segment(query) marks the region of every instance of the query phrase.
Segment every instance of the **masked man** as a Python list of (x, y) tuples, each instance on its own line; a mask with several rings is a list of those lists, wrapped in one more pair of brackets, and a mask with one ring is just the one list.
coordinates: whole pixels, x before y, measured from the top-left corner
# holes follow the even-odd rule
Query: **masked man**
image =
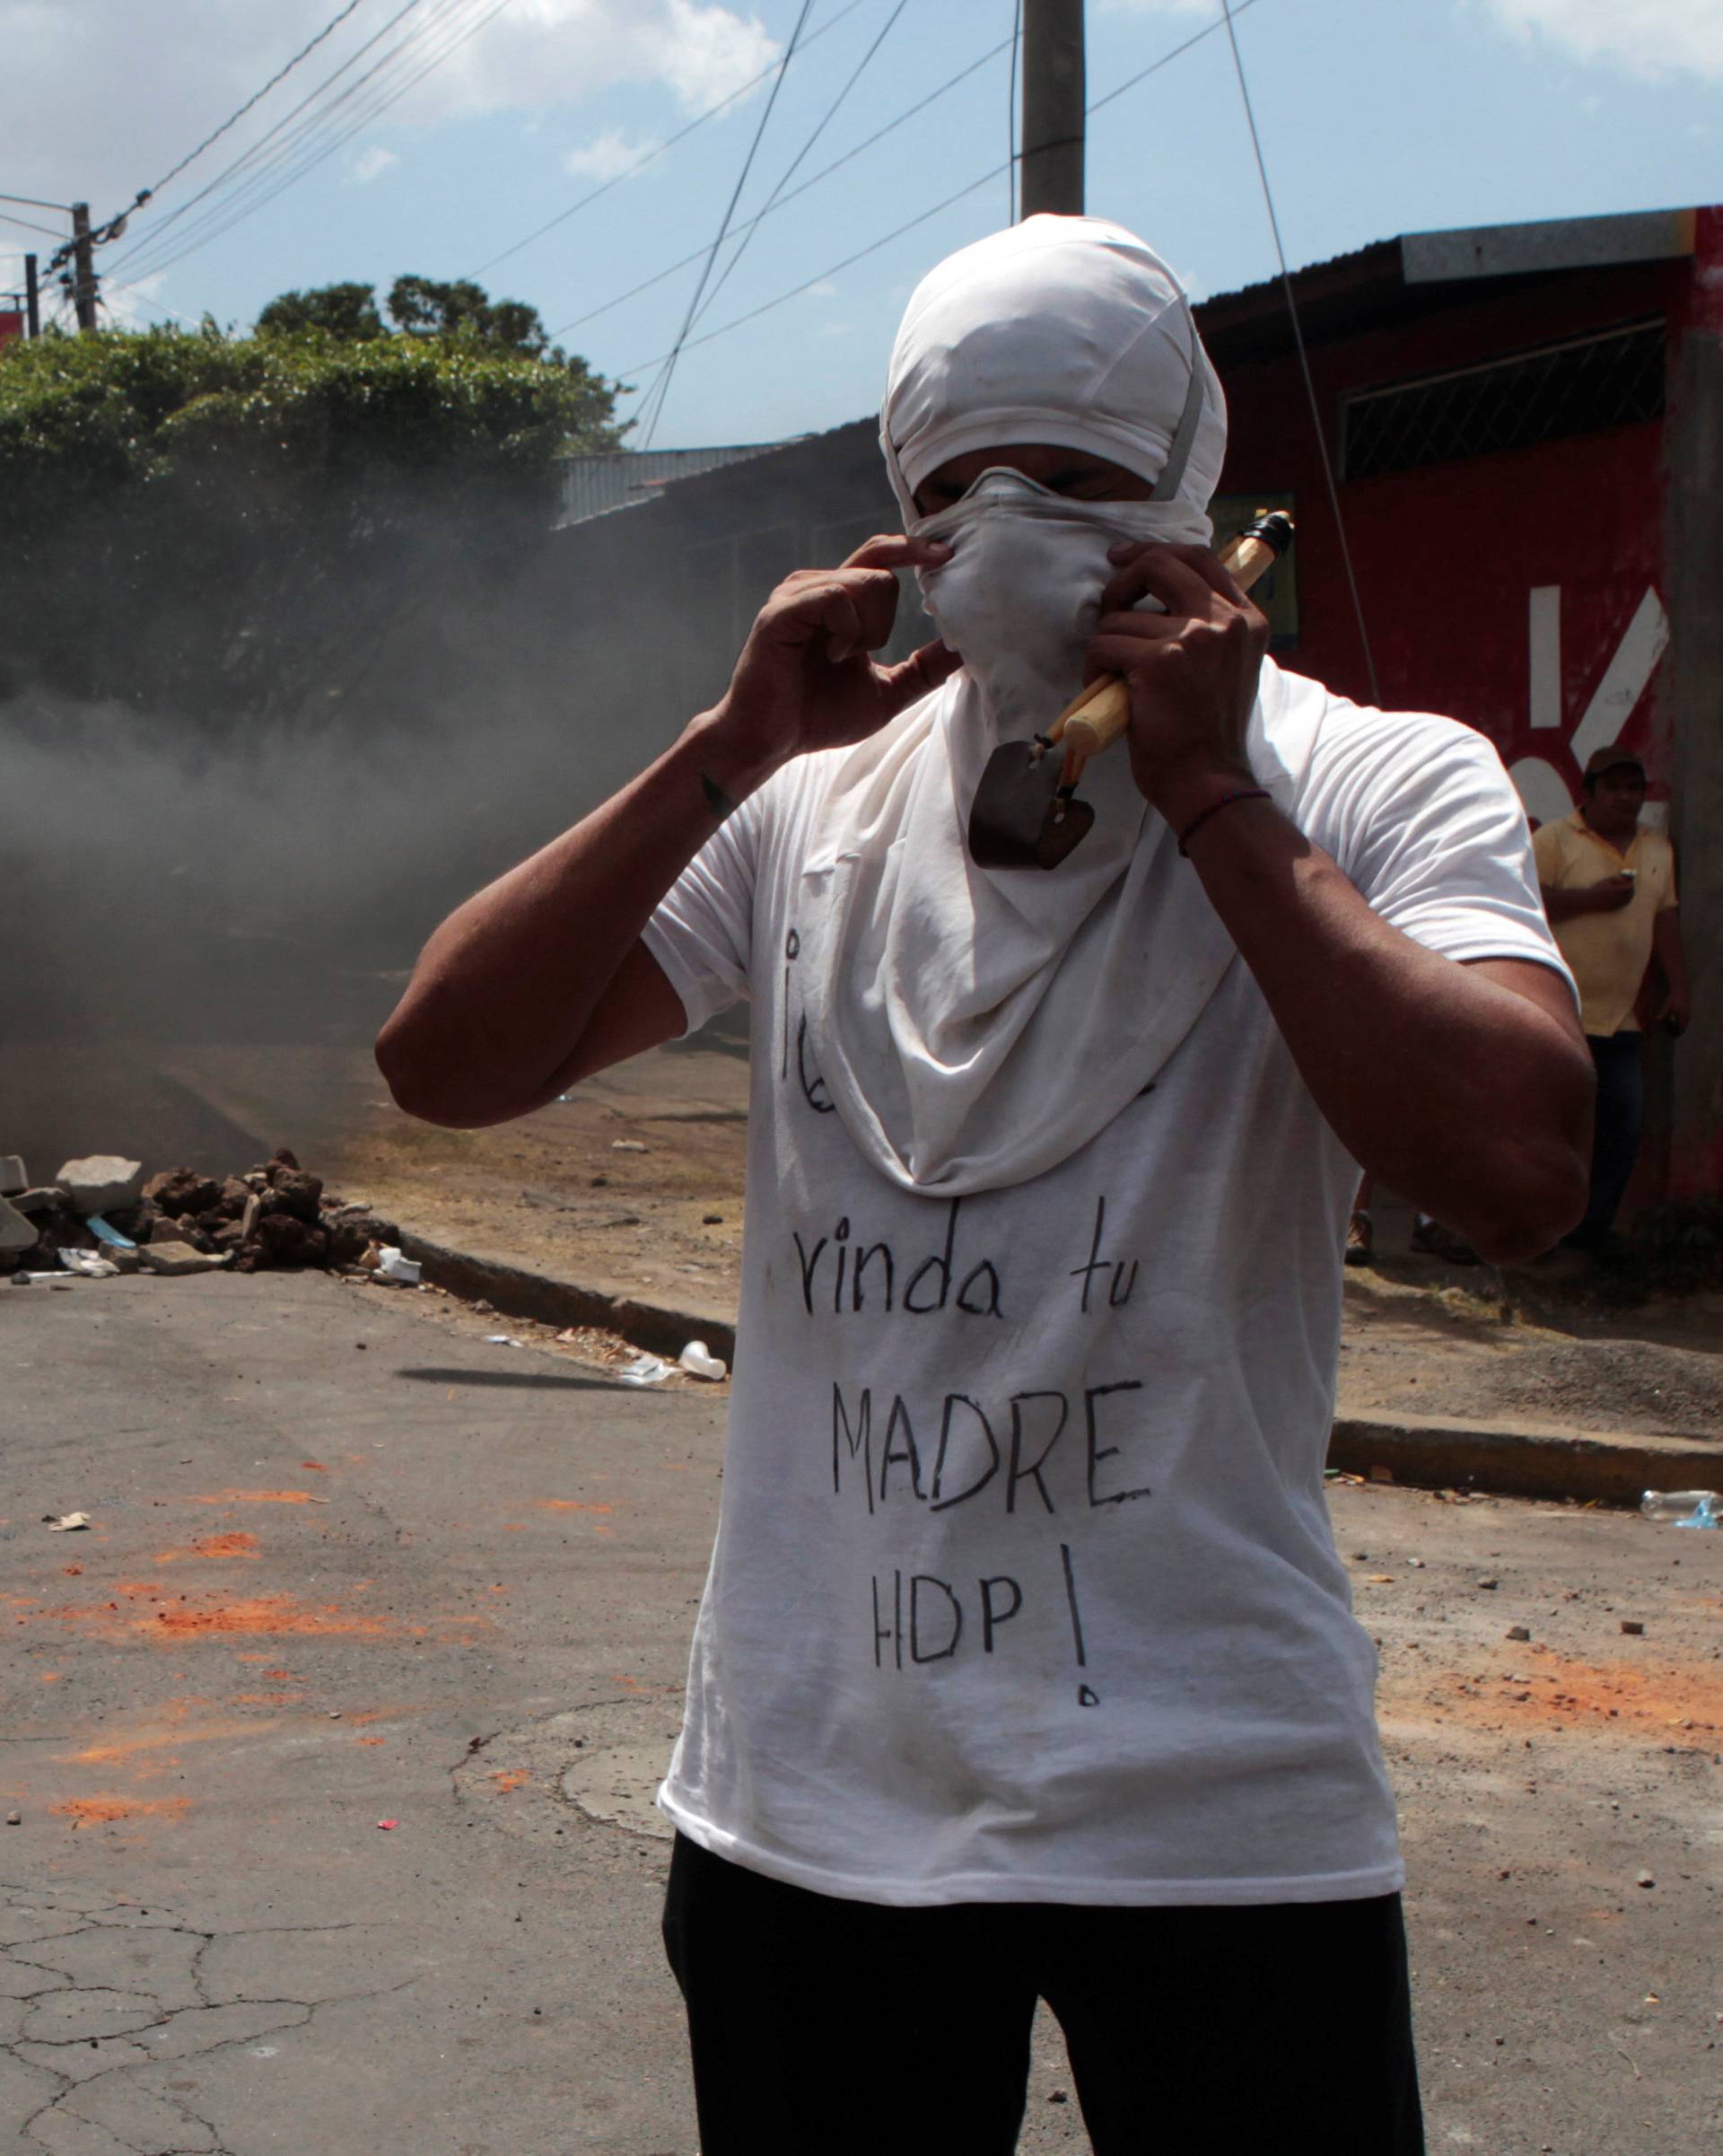
[[(1447, 719), (1361, 709), (1264, 660), (1265, 625), (1207, 548), (1225, 408), (1183, 292), (1147, 246), (1103, 221), (1037, 217), (952, 256), (915, 291), (892, 355), (881, 441), (905, 531), (781, 584), (759, 614), (722, 701), (616, 798), (458, 911), (431, 941), (379, 1055), (404, 1108), (455, 1126), (501, 1122), (746, 995), (755, 1009), (744, 1280), (721, 1523), (695, 1634), (685, 1727), (660, 1799), (677, 1828), (665, 1933), (688, 2008), (704, 2156), (858, 2150), (999, 2156), (1015, 2145), (1037, 1998), (1060, 2018), (1093, 2146), (1105, 2156), (1299, 2148), (1388, 2156), (1421, 2149), (1393, 1804), (1373, 1727), (1374, 1657), (1332, 1543), (1321, 1480), (1335, 1383), (1343, 1233), (1361, 1165), (1503, 1260), (1541, 1251), (1583, 1208), (1592, 1069), (1539, 901), (1524, 817), (1490, 744)], [(1129, 744), (1089, 767), (1094, 828), (1057, 870), (977, 868), (965, 828), (991, 749), (1033, 734), (1101, 670), (1130, 686)], [(875, 664), (907, 565), (943, 639), (896, 668)]]

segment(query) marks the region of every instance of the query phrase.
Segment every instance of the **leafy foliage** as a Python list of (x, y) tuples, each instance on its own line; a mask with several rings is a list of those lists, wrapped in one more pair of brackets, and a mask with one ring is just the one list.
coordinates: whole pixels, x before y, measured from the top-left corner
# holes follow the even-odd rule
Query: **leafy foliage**
[[(433, 559), (500, 560), (547, 528), (561, 456), (618, 446), (613, 386), (576, 361), (530, 348), (535, 324), (506, 315), (491, 329), (362, 334), (369, 287), (284, 295), (274, 326), (255, 337), (171, 330), (46, 337), (0, 351), (0, 501), (5, 504), (7, 546), (0, 560), (0, 688), (23, 675), (81, 694), (284, 706), (305, 696), (333, 653), (374, 628)], [(434, 318), (434, 290), (414, 303)]]
[(319, 329), (338, 337), (366, 340), (389, 334), (377, 307), (374, 286), (358, 283), (340, 283), (319, 288), (284, 293), (262, 309), (256, 326), (259, 334), (293, 334)]

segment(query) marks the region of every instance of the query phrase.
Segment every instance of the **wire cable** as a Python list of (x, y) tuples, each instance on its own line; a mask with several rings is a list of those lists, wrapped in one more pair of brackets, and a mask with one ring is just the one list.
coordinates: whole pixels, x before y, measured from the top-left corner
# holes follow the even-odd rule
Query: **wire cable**
[(674, 345), (665, 362), (660, 374), (650, 391), (642, 416), (650, 408), (651, 416), (646, 421), (643, 447), (650, 450), (684, 343), (687, 339), (718, 254), (729, 229), (813, 4), (813, 0), (804, 0), (745, 159)]
[(909, 0), (897, 0), (891, 13), (773, 189), (758, 213), (737, 233), (737, 243), (718, 279), (712, 286), (695, 318), (695, 327), (708, 313), (749, 245), (759, 223), (779, 203), (789, 182), (845, 101), (905, 11)]
[[(665, 140), (642, 153), (632, 162), (501, 252), (465, 274), (477, 278), (508, 259), (652, 163), (700, 127), (739, 101), (770, 76), (778, 65), (776, 59), (722, 100), (708, 108)], [(803, 50), (835, 28), (864, 1), (848, 0), (848, 4), (804, 39)]]
[[(683, 348), (692, 349), (708, 343), (769, 312), (851, 267), (995, 180), (1007, 169), (1001, 162), (941, 200), (879, 238), (783, 293), (698, 337), (689, 337)], [(661, 358), (645, 363), (641, 366), (624, 370), (624, 373), (642, 373), (663, 362)]]
[(369, 38), (231, 163), (148, 232), (114, 267), (120, 267), (159, 242), (170, 228), (263, 156), (269, 145), (320, 99), (323, 94), (379, 43), (408, 14), (424, 4), (424, 0), (404, 0), (404, 4)]
[[(936, 204), (839, 262), (820, 271), (793, 287), (696, 337), (688, 338), (684, 349), (692, 349), (713, 341), (771, 311), (883, 248), (993, 181), (1008, 168), (1002, 163), (991, 168)], [(1223, 27), (1218, 18), (1161, 55), (1157, 60), (1085, 109), (1090, 116), (1166, 67)], [(662, 364), (662, 356), (621, 372), (618, 380), (644, 372)], [(1238, 13), (1257, 4), (1257, 0), (1238, 0)]]
[[(258, 174), (248, 185), (255, 191), (242, 207), (228, 206), (232, 212), (211, 230), (188, 242), (165, 260), (158, 259), (150, 267), (159, 274), (268, 205), (337, 153), (460, 48), (512, 0), (494, 0), (479, 13), (484, 0), (456, 0), (455, 11), (440, 22), (433, 21), (413, 33), (415, 41), (438, 30), (454, 29), (407, 79), (372, 100), (343, 123), (341, 131), (259, 192), (255, 192)], [(375, 75), (393, 66), (407, 41), (370, 72)], [(355, 94), (363, 85), (356, 83), (333, 102), (330, 110)], [(273, 162), (279, 164), (289, 153), (283, 151)], [(459, 7), (467, 7), (467, 20), (460, 21)], [(319, 123), (327, 123), (327, 112)]]
[[(784, 208), (927, 108), (1004, 50), (1010, 39), (1001, 39), (974, 61), (818, 172), (778, 198), (772, 209)], [(550, 332), (553, 337), (562, 337), (657, 285), (695, 260), (705, 251), (703, 247)], [(749, 231), (769, 213), (765, 210), (736, 229), (738, 232)]]
[(42, 226), (31, 221), (20, 219), (0, 212), (0, 222), (22, 230), (43, 234), (58, 241), (63, 240), (66, 235), (60, 230)]
[(1316, 434), (1325, 482), (1335, 527), (1373, 702), (1380, 708), (1380, 689), (1332, 462), (1313, 379), (1294, 290), (1236, 31), (1230, 0), (1220, 2), (1274, 243), (1291, 329)]
[(364, 0), (348, 0), (302, 49), (298, 50), (269, 80), (153, 186), (138, 194), (133, 207), (142, 204), (166, 187), (252, 110), (363, 4)]

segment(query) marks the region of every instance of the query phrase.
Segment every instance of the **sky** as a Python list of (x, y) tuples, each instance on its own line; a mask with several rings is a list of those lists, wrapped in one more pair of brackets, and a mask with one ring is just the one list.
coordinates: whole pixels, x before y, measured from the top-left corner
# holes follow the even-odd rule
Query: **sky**
[[(341, 281), (474, 276), (494, 294), (531, 302), (562, 345), (633, 391), (619, 401), (655, 447), (774, 440), (840, 424), (874, 409), (894, 329), (909, 289), (934, 260), (1009, 220), (1013, 0), (0, 0), (0, 63), (9, 92), (0, 144), (0, 194), (60, 205), (86, 198), (99, 222), (157, 191), (97, 259), (113, 325), (214, 320), (241, 329), (281, 291)], [(1283, 239), (1294, 267), (1400, 232), (1723, 200), (1723, 4), (1698, 0), (1231, 0)], [(1203, 297), (1272, 276), (1276, 255), (1218, 0), (1089, 0), (1089, 208), (1141, 232)], [(22, 279), (22, 249), (53, 250), (64, 212), (0, 201), (0, 295)], [(693, 312), (672, 375), (653, 390)]]

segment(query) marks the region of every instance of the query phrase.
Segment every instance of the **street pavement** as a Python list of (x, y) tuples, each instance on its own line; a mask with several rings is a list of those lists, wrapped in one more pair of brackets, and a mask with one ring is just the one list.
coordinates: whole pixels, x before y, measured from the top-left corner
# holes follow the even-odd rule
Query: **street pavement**
[[(649, 1798), (678, 1721), (686, 1643), (718, 1501), (722, 1394), (628, 1389), (561, 1356), (487, 1344), (478, 1320), (432, 1322), (433, 1300), (302, 1275), (4, 1289), (0, 1604), (8, 1630), (0, 1824), (0, 2150), (6, 2156), (691, 2156), (696, 2145), (677, 1999), (656, 1937), (667, 1844)], [(1419, 2023), (1431, 2147), (1509, 2156), (1666, 2156), (1706, 2145), (1723, 2113), (1718, 1906), (1723, 1537), (1655, 1528), (1633, 1517), (1337, 1484), (1333, 1505), (1362, 1615), (1382, 1643), (1384, 1731), (1404, 1813)], [(1086, 2144), (1055, 2032), (1041, 2029), (1023, 2150), (1080, 2152)], [(41, 1519), (77, 1509), (94, 1525), (57, 1534)], [(1346, 2073), (1350, 2031), (1335, 2025), (1333, 2070)]]

